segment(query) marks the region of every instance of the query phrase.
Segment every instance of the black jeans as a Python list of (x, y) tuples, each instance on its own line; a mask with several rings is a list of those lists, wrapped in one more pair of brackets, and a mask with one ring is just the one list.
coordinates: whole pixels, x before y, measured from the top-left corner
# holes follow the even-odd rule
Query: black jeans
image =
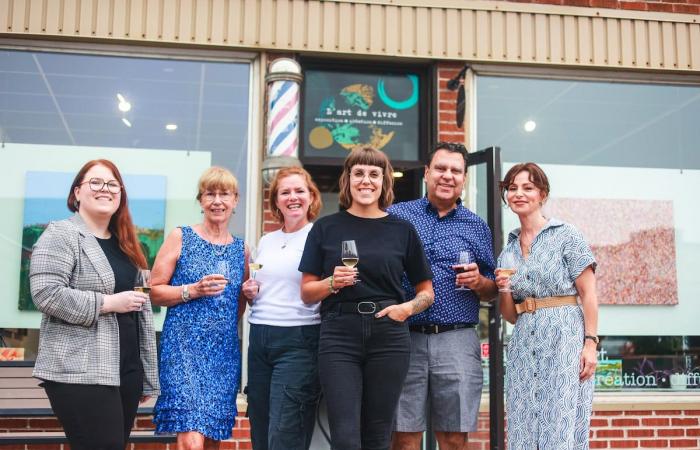
[(408, 369), (410, 357), (410, 338), (407, 324), (394, 321), (386, 317), (377, 319), (371, 314), (329, 312), (324, 315), (321, 327), (319, 347), (319, 370), (322, 387), (327, 402), (328, 416), (333, 450), (383, 450), (389, 448), (395, 412)]
[(320, 391), (317, 362), (319, 331), (320, 325), (311, 325), (286, 327), (251, 324), (248, 353), (248, 413), (250, 421), (253, 450), (305, 450), (309, 448), (313, 433), (316, 408)]
[(143, 373), (132, 372), (121, 377), (121, 386), (87, 385), (62, 383), (50, 381), (44, 381), (43, 385), (51, 404), (54, 413), (63, 427), (72, 450), (124, 450), (134, 423), (143, 386)]

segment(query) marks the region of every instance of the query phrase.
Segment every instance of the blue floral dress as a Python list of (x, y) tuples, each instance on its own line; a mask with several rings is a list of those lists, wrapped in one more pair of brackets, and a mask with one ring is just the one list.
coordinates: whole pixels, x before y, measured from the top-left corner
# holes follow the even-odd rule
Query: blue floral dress
[(200, 237), (189, 227), (182, 227), (182, 249), (170, 284), (176, 286), (195, 283), (205, 275), (220, 272), (216, 267), (216, 263), (221, 260), (227, 261), (229, 269), (229, 283), (221, 296), (213, 297), (202, 297), (168, 308), (161, 338), (160, 369), (161, 394), (154, 409), (154, 421), (158, 433), (197, 431), (214, 440), (230, 439), (237, 413), (236, 402), (240, 376), (240, 354), (237, 325), (238, 298), (244, 274), (244, 242), (236, 237), (229, 245), (214, 245)]
[[(584, 321), (581, 306), (568, 305), (538, 310), (533, 314), (526, 313), (519, 316), (507, 349), (506, 378), (507, 439), (509, 450), (585, 450), (589, 448), (589, 427), (592, 404), (594, 379), (579, 382), (579, 361), (584, 342)], [(509, 236), (508, 243), (499, 257), (499, 265), (505, 254), (511, 253), (518, 262), (516, 274), (511, 279), (512, 296), (517, 304), (528, 297), (540, 298), (554, 296), (577, 295), (575, 280), (587, 267), (596, 265), (594, 257), (588, 244), (574, 227), (555, 219), (550, 219), (533, 241), (528, 259), (523, 258), (519, 242), (520, 230), (516, 228)]]

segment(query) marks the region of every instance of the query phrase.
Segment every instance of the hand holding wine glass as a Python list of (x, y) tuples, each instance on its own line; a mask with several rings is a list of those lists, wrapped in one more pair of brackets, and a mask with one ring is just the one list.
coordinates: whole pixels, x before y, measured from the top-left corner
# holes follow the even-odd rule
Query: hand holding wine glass
[[(146, 269), (138, 269), (137, 272), (134, 284), (134, 290), (145, 294), (150, 296), (151, 284), (151, 274), (150, 270)], [(142, 305), (138, 310), (141, 311), (142, 309)]]
[[(341, 242), (341, 259), (345, 267), (351, 268), (355, 268), (359, 262), (359, 255), (357, 249), (356, 244), (354, 240), (349, 240)], [(354, 282), (358, 282), (361, 280), (357, 277)]]
[[(458, 273), (462, 273), (467, 270), (467, 266), (475, 261), (471, 251), (467, 250), (459, 251), (458, 258), (458, 264), (453, 265), (453, 270)], [(465, 286), (460, 284), (455, 290), (462, 291), (470, 291), (471, 289)]]
[(517, 258), (511, 253), (504, 253), (499, 260), (499, 267), (495, 270), (497, 286), (499, 286), (499, 292), (511, 292), (510, 281), (511, 277), (517, 272)]

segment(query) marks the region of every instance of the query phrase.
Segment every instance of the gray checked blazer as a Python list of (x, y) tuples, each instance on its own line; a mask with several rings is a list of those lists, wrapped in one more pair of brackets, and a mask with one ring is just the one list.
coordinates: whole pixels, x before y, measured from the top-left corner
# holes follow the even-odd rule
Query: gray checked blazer
[[(113, 294), (115, 285), (114, 274), (106, 257), (95, 237), (91, 234), (78, 213), (69, 219), (50, 223), (35, 245), (31, 256), (29, 277), (32, 297), (35, 305), (42, 313), (39, 347), (33, 375), (39, 379), (78, 384), (120, 385), (120, 360), (118, 323), (115, 313), (100, 314), (104, 294)], [(151, 305), (148, 301), (138, 315), (140, 354), (145, 374), (144, 378), (143, 395), (155, 396), (159, 394), (159, 382), (157, 368), (157, 354)]]

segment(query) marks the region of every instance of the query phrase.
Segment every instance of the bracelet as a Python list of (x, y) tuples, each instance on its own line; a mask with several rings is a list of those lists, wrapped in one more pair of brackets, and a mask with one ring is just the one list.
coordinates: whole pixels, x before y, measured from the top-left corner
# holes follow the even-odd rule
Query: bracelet
[(331, 275), (329, 279), (329, 290), (330, 294), (337, 294), (339, 291), (339, 289), (335, 289), (334, 286), (334, 275)]

